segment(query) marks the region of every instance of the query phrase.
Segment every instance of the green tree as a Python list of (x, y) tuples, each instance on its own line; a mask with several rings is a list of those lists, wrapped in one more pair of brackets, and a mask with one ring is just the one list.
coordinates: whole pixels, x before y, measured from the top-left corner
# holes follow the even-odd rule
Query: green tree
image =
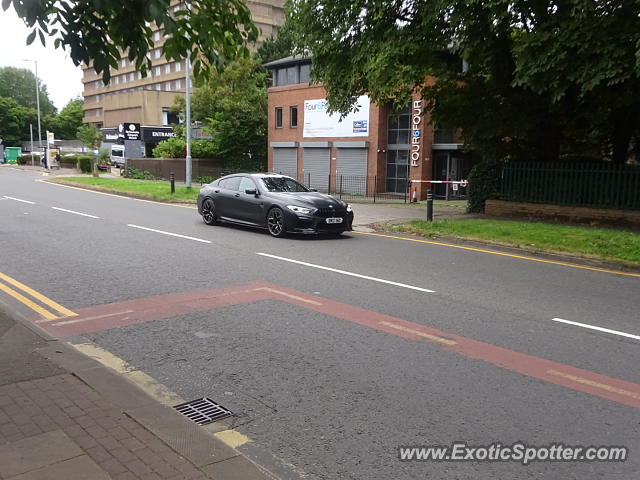
[(294, 45), (292, 28), (289, 22), (285, 21), (285, 23), (277, 28), (276, 34), (269, 37), (260, 45), (256, 52), (257, 55), (262, 63), (266, 63), (293, 55)]
[[(27, 69), (11, 67), (0, 67), (0, 96), (3, 97), (11, 98), (21, 105), (30, 108), (36, 109), (37, 104), (36, 99), (36, 78), (32, 71)], [(42, 115), (52, 115), (56, 113), (56, 109), (48, 96), (47, 87), (40, 81), (40, 107)]]
[(101, 138), (100, 132), (94, 124), (84, 124), (77, 127), (76, 134), (75, 136), (78, 140), (82, 141), (85, 146), (91, 149), (95, 148), (97, 142), (99, 142)]
[[(233, 61), (223, 73), (213, 72), (202, 85), (194, 89), (191, 102), (192, 120), (203, 122), (205, 130), (213, 137), (208, 142), (210, 147), (200, 146), (209, 153), (223, 159), (226, 167), (244, 169), (262, 169), (266, 168), (267, 120), (267, 83), (268, 75), (258, 58), (246, 58)], [(185, 100), (179, 97), (176, 101), (176, 108), (182, 111)]]
[(604, 154), (619, 162), (625, 160), (639, 129), (640, 4), (626, 0), (567, 0), (562, 2), (518, 0), (399, 2), (328, 0), (302, 0), (289, 4), (288, 17), (292, 24), (297, 50), (313, 55), (312, 77), (326, 85), (331, 110), (345, 113), (353, 106), (358, 95), (367, 93), (379, 104), (390, 102), (400, 106), (406, 104), (415, 89), (420, 89), (432, 112), (432, 120), (436, 125), (462, 127), (465, 143), (488, 156), (554, 160), (566, 153), (593, 155)]
[(135, 63), (137, 70), (146, 73), (151, 67), (151, 58), (146, 54), (154, 47), (152, 23), (164, 30), (163, 55), (170, 60), (178, 60), (189, 55), (193, 63), (195, 77), (199, 78), (212, 66), (220, 70), (227, 60), (248, 52), (246, 43), (257, 40), (258, 31), (251, 19), (251, 13), (243, 0), (190, 0), (190, 12), (180, 5), (176, 11), (170, 4), (170, 0), (130, 0), (125, 2), (113, 0), (75, 2), (52, 0), (29, 1), (19, 0), (2, 0), (2, 6), (5, 11), (12, 5), (31, 31), (26, 40), (27, 44), (31, 44), (37, 35), (44, 46), (46, 36), (54, 37), (53, 43), (56, 48), (65, 48), (76, 65), (83, 63), (92, 66), (102, 77), (106, 84), (110, 78), (110, 68), (117, 69), (121, 51), (127, 52), (128, 59)]
[(82, 126), (82, 121), (84, 113), (82, 108), (84, 103), (82, 99), (78, 98), (70, 101), (67, 104), (51, 121), (51, 128), (56, 138), (63, 139), (72, 139), (76, 138), (77, 132), (79, 127)]
[(10, 98), (0, 97), (0, 136), (3, 140), (3, 144), (7, 146), (19, 146), (21, 141), (29, 138), (29, 132), (24, 136), (24, 127), (26, 123), (28, 131), (28, 125), (32, 112), (27, 108), (18, 104), (16, 101)]

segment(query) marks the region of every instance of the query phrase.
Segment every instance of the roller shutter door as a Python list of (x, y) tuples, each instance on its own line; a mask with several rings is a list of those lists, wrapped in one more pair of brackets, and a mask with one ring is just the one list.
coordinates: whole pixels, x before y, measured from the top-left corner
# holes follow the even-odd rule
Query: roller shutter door
[(273, 172), (290, 176), (297, 179), (297, 148), (273, 148)]
[(364, 148), (338, 148), (336, 161), (337, 163), (337, 183), (336, 188), (341, 189), (342, 193), (367, 195), (367, 167), (368, 149)]
[(303, 181), (311, 188), (315, 188), (320, 192), (327, 192), (328, 188), (330, 161), (330, 148), (304, 148), (303, 161), (304, 176)]

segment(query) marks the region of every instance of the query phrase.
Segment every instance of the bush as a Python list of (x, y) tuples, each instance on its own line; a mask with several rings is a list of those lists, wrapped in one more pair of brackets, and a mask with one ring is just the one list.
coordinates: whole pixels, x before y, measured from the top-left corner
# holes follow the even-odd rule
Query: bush
[(92, 173), (92, 162), (93, 158), (89, 156), (83, 155), (77, 155), (73, 157), (66, 157), (70, 159), (75, 159), (77, 162), (80, 169), (82, 173)]
[(126, 167), (124, 175), (126, 178), (137, 179), (152, 180), (156, 180), (156, 177), (148, 171), (142, 171), (133, 167)]
[(194, 181), (196, 183), (200, 183), (201, 185), (206, 184), (208, 184), (214, 181), (218, 177), (201, 175), (197, 177), (196, 177)]
[(157, 158), (184, 158), (186, 155), (186, 140), (176, 137), (172, 137), (159, 143), (152, 151), (153, 156)]
[(473, 167), (469, 174), (468, 199), (467, 211), (473, 213), (484, 212), (485, 205), (485, 201), (489, 199), (497, 199), (499, 195), (500, 180), (501, 176), (503, 162), (496, 160), (484, 160)]
[(217, 151), (213, 142), (209, 140), (197, 140), (192, 143), (192, 158), (216, 158), (219, 156)]
[[(26, 164), (30, 165), (31, 163), (32, 158), (30, 154), (26, 155), (22, 155), (17, 158), (17, 164), (21, 165), (25, 165)], [(40, 164), (40, 157), (41, 156), (34, 154), (33, 158), (35, 166)]]

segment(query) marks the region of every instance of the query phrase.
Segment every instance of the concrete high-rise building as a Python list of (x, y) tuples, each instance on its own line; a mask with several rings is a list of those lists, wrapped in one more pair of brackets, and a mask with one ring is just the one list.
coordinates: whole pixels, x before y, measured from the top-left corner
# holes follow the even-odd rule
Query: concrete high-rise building
[[(149, 52), (152, 67), (145, 78), (135, 70), (135, 66), (124, 56), (120, 59), (118, 69), (112, 71), (110, 84), (105, 87), (100, 76), (90, 67), (83, 67), (84, 123), (94, 124), (99, 128), (115, 127), (124, 122), (139, 123), (143, 125), (169, 125), (177, 122), (177, 118), (170, 111), (176, 95), (185, 93), (185, 61), (167, 61), (162, 54), (162, 46), (164, 41), (163, 30), (156, 28), (153, 34), (154, 46)], [(252, 14), (253, 20), (261, 32), (260, 41), (275, 33), (276, 28), (283, 23), (283, 0), (246, 1), (246, 3)], [(171, 2), (171, 9), (179, 9), (185, 2), (175, 0)]]

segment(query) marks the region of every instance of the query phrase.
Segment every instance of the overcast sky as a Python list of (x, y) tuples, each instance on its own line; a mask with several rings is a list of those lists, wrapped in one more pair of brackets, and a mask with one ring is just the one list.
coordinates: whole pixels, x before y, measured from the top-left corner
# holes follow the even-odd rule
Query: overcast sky
[(52, 39), (46, 38), (47, 46), (43, 48), (38, 36), (30, 46), (26, 46), (26, 38), (29, 32), (27, 28), (11, 6), (5, 13), (0, 7), (0, 44), (2, 50), (0, 56), (0, 67), (9, 66), (34, 70), (34, 61), (24, 63), (23, 59), (38, 60), (38, 73), (41, 83), (47, 86), (49, 96), (59, 111), (70, 100), (82, 95), (83, 86), (81, 81), (82, 73), (80, 67), (75, 67), (68, 55), (61, 49), (54, 49)]

